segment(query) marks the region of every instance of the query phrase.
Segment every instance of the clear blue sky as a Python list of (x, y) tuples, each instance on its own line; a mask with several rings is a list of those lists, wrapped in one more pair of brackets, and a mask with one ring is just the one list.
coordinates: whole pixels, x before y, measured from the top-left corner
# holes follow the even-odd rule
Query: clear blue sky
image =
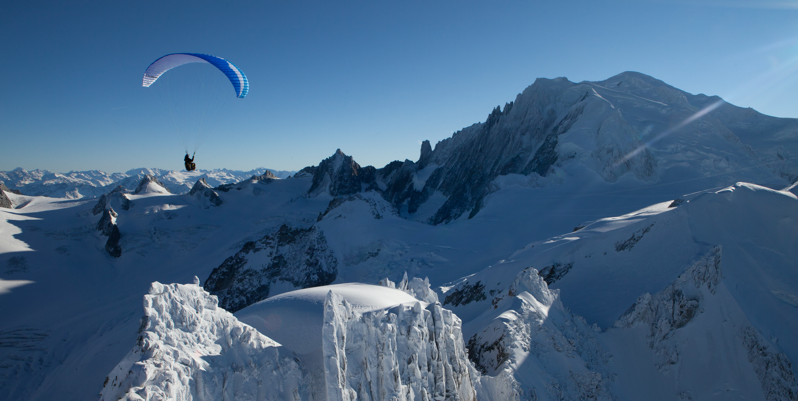
[(361, 164), (381, 167), (392, 160), (417, 159), (421, 141), (428, 138), (434, 144), (461, 128), (483, 120), (493, 107), (510, 101), (537, 78), (565, 76), (572, 81), (601, 80), (627, 70), (643, 72), (688, 92), (718, 95), (736, 104), (781, 117), (798, 117), (798, 1), (558, 1), (352, 0), (330, 1), (45, 1), (4, 1), (0, 7), (0, 73), (5, 79), (0, 92), (0, 170), (41, 168), (57, 172), (94, 169), (119, 172), (138, 167), (181, 168), (183, 148), (169, 123), (152, 109), (154, 96), (140, 85), (144, 69), (161, 55), (177, 52), (208, 53), (229, 59), (247, 74), (251, 87), (248, 97), (236, 101), (220, 123), (226, 132), (210, 137), (196, 155), (199, 168), (253, 169), (260, 166), (291, 171), (317, 163), (340, 148)]

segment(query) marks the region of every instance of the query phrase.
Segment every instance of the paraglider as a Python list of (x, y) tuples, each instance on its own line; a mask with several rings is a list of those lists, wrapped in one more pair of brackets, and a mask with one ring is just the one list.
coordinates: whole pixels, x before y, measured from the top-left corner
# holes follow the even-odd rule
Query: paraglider
[[(167, 79), (158, 92), (165, 106), (158, 109), (169, 113), (177, 135), (183, 142), (185, 149), (184, 165), (187, 171), (195, 171), (194, 154), (207, 136), (213, 130), (215, 121), (228, 108), (221, 104), (232, 98), (244, 98), (249, 92), (249, 83), (245, 74), (232, 63), (222, 58), (206, 54), (192, 53), (174, 53), (163, 56), (156, 60), (145, 70), (142, 87), (149, 87), (159, 80)], [(232, 86), (235, 92), (235, 97), (230, 96), (219, 88), (221, 84), (218, 72), (222, 72)], [(212, 66), (211, 71), (206, 68), (180, 68), (180, 74), (169, 74), (169, 78), (160, 78), (168, 71), (189, 64), (203, 64)], [(189, 158), (189, 151), (193, 146), (193, 154)]]
[(196, 169), (196, 165), (197, 164), (193, 163), (194, 159), (194, 154), (190, 159), (187, 152), (184, 158), (185, 168), (188, 171), (193, 171)]

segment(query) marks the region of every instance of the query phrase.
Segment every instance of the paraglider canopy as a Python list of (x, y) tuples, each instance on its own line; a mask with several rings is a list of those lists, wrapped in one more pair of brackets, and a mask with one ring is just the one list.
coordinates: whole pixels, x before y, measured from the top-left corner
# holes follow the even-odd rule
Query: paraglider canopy
[(243, 98), (248, 94), (249, 84), (245, 74), (232, 63), (222, 58), (206, 54), (188, 53), (175, 53), (161, 57), (150, 65), (146, 70), (143, 79), (143, 87), (149, 87), (163, 74), (167, 71), (176, 67), (192, 63), (207, 63), (212, 65), (225, 74), (232, 84), (236, 92), (237, 98)]
[[(245, 74), (232, 63), (222, 58), (206, 54), (192, 53), (174, 53), (160, 57), (149, 65), (144, 72), (142, 86), (155, 93), (161, 102), (154, 103), (154, 111), (171, 121), (174, 134), (182, 143), (187, 155), (198, 150), (207, 137), (214, 135), (223, 134), (227, 126), (219, 126), (223, 116), (235, 107), (230, 103), (236, 103), (233, 99), (246, 97), (249, 90), (249, 83)], [(185, 160), (187, 170), (191, 171), (195, 169), (192, 156), (191, 160)], [(236, 96), (230, 96), (228, 83), (232, 85)], [(173, 69), (178, 69), (175, 73), (165, 73)]]

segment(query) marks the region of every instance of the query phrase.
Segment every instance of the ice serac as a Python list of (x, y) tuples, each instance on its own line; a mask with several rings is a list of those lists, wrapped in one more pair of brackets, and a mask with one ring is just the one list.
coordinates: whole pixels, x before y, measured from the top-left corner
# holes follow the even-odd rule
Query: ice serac
[(419, 277), (415, 277), (411, 280), (408, 279), (407, 271), (405, 272), (402, 279), (399, 283), (395, 283), (387, 278), (382, 279), (378, 284), (390, 288), (394, 288), (407, 293), (418, 299), (431, 304), (438, 303), (438, 296), (436, 292), (431, 289), (429, 280), (426, 276), (423, 280)]
[(259, 240), (245, 243), (241, 250), (227, 259), (213, 271), (205, 282), (205, 287), (213, 294), (218, 296), (221, 307), (234, 312), (270, 296), (270, 287), (285, 282), (292, 290), (331, 284), (337, 276), (338, 262), (333, 252), (328, 248), (326, 239), (322, 231), (316, 227), (304, 228), (294, 228), (283, 224), (276, 233), (266, 235)]
[(135, 346), (107, 376), (100, 395), (100, 401), (138, 401), (173, 400), (177, 401), (234, 399), (241, 400), (308, 400), (313, 398), (304, 390), (302, 369), (294, 359), (283, 355), (278, 344), (249, 326), (241, 323), (231, 314), (217, 306), (217, 299), (202, 289), (197, 278), (194, 285), (152, 283), (149, 294), (144, 296), (144, 315)]
[(205, 178), (200, 178), (195, 184), (189, 192), (189, 196), (192, 196), (201, 206), (206, 209), (213, 206), (219, 206), (224, 202), (215, 190), (206, 182)]
[(476, 384), (479, 375), (468, 361), (462, 337), (460, 319), (437, 304), (431, 304), (424, 309), (419, 302), (414, 305), (400, 305), (392, 309), (361, 313), (357, 312), (346, 300), (330, 290), (324, 303), (323, 348), (327, 400), (345, 401), (364, 400), (456, 400), (471, 401), (477, 399)]

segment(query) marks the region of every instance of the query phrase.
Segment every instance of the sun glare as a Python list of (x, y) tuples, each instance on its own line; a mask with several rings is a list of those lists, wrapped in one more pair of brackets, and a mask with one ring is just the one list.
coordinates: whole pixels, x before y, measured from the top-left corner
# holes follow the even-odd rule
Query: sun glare
[[(733, 103), (739, 99), (748, 102), (760, 98), (764, 95), (773, 95), (774, 91), (778, 91), (780, 87), (785, 88), (798, 79), (798, 38), (790, 38), (763, 47), (756, 53), (785, 49), (781, 57), (771, 54), (764, 56), (769, 59), (771, 66), (770, 70), (740, 85), (723, 100), (719, 100), (705, 107), (674, 126), (667, 129), (642, 145), (627, 154), (614, 164), (615, 167), (625, 163), (653, 144), (681, 129), (696, 120), (708, 114), (722, 105), (726, 101)], [(798, 5), (798, 2), (793, 2), (792, 5)]]

